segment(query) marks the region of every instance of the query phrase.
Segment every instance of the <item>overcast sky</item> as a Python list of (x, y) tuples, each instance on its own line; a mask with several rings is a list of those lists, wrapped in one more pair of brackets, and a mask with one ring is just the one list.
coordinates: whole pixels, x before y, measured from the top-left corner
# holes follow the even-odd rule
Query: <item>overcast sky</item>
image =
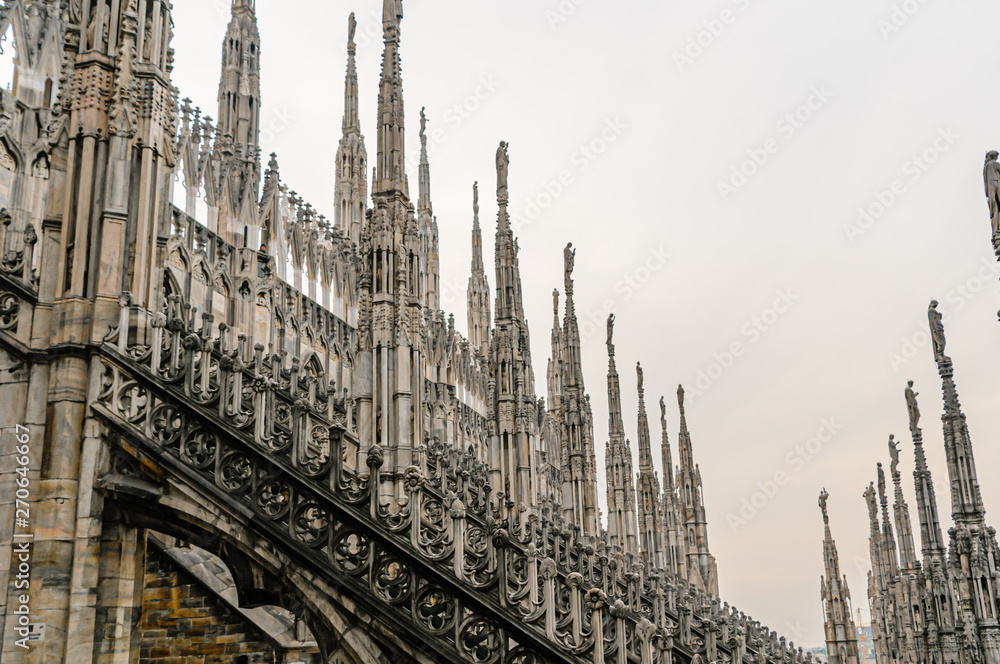
[[(410, 159), (417, 159), (419, 107), (426, 106), (431, 140), (432, 199), (440, 228), (445, 305), (465, 330), (465, 289), (469, 273), (472, 180), (481, 181), (486, 260), (492, 266), (494, 155), (498, 141), (509, 140), (511, 207), (517, 226), (538, 389), (544, 395), (553, 287), (562, 287), (562, 249), (569, 240), (577, 247), (576, 297), (583, 330), (584, 371), (594, 410), (599, 458), (607, 438), (605, 317), (615, 311), (626, 427), (634, 448), (636, 413), (634, 363), (642, 360), (654, 441), (659, 441), (656, 400), (664, 393), (676, 463), (677, 383), (688, 386), (688, 420), (705, 487), (711, 549), (717, 555), (722, 597), (805, 647), (823, 644), (819, 583), (823, 532), (816, 498), (827, 487), (832, 528), (856, 606), (867, 611), (868, 521), (862, 493), (886, 455), (889, 433), (903, 440), (904, 485), (913, 519), (912, 458), (903, 393), (907, 378), (917, 382), (927, 450), (943, 515), (951, 514), (940, 426), (941, 392), (927, 336), (926, 308), (932, 296), (940, 300), (960, 394), (974, 443), (990, 524), (1000, 524), (1000, 487), (991, 481), (1000, 462), (998, 278), (981, 175), (984, 153), (1000, 145), (996, 34), (1000, 5), (982, 0), (845, 0), (821, 3), (790, 0), (609, 1), (605, 0), (405, 0), (401, 47)], [(372, 160), (381, 45), (379, 0), (260, 0), (257, 7), (262, 41), (263, 150), (278, 153), (282, 179), (332, 218), (333, 160), (340, 135), (348, 12), (357, 12), (361, 121)], [(228, 21), (229, 0), (174, 0), (175, 85), (215, 118), (222, 38)], [(836, 432), (825, 443), (809, 442), (824, 427)], [(762, 502), (759, 485), (778, 489)], [(740, 515), (744, 500), (761, 506)]]

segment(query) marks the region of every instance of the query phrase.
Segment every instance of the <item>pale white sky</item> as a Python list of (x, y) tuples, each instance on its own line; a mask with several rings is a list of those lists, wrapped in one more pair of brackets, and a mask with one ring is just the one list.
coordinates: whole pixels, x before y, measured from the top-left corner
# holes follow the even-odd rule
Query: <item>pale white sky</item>
[[(483, 182), (482, 213), (488, 266), (492, 261), (494, 154), (499, 139), (510, 141), (510, 192), (522, 250), (521, 263), (539, 390), (543, 395), (553, 288), (562, 284), (562, 249), (569, 240), (577, 247), (576, 296), (583, 329), (584, 369), (595, 412), (598, 455), (607, 436), (605, 317), (614, 309), (627, 431), (635, 442), (635, 360), (643, 362), (654, 440), (658, 440), (656, 400), (666, 394), (671, 441), (677, 444), (676, 386), (689, 386), (688, 419), (706, 490), (711, 548), (717, 557), (723, 598), (805, 647), (823, 643), (819, 589), (822, 525), (815, 498), (824, 485), (830, 493), (831, 524), (856, 605), (866, 609), (868, 515), (861, 494), (886, 456), (889, 433), (903, 440), (904, 485), (913, 517), (912, 458), (903, 392), (907, 378), (915, 380), (942, 516), (951, 513), (939, 420), (941, 392), (927, 339), (926, 307), (933, 296), (941, 301), (959, 389), (972, 434), (990, 523), (1000, 524), (1000, 486), (990, 482), (1000, 462), (1000, 416), (997, 412), (998, 266), (992, 256), (981, 174), (984, 152), (999, 145), (996, 26), (1000, 21), (1000, 5), (982, 0), (845, 0), (822, 3), (779, 0), (638, 1), (580, 0), (405, 0), (402, 52), (410, 160), (418, 158), (418, 109), (426, 105), (431, 133), (432, 195), (440, 227), (446, 306), (465, 329), (465, 288), (469, 272), (472, 180)], [(283, 180), (331, 217), (334, 156), (340, 134), (347, 14), (357, 12), (362, 126), (373, 158), (381, 25), (379, 0), (260, 0), (264, 151), (277, 151)], [(175, 84), (214, 118), (222, 41), (230, 0), (175, 0)], [(786, 480), (744, 524), (733, 519), (778, 472)], [(809, 442), (824, 426), (836, 431), (828, 443)], [(858, 223), (861, 206), (873, 216)]]

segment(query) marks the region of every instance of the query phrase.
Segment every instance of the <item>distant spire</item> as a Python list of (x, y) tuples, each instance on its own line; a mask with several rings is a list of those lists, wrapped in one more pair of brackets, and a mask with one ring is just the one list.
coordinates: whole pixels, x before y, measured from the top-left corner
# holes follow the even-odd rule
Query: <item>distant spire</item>
[(335, 225), (353, 243), (360, 246), (362, 225), (365, 219), (366, 204), (368, 199), (367, 164), (367, 154), (361, 130), (358, 109), (359, 88), (355, 62), (356, 45), (354, 40), (357, 24), (353, 13), (349, 15), (347, 51), (348, 55), (347, 70), (345, 82), (344, 113), (342, 125), (342, 136), (338, 145), (335, 169)]
[(859, 664), (857, 633), (851, 612), (850, 597), (846, 576), (841, 574), (837, 549), (831, 533), (827, 508), (828, 494), (824, 488), (819, 497), (819, 505), (822, 511), (825, 534), (823, 545), (825, 574), (821, 579), (821, 594), (825, 611), (824, 624), (827, 653), (830, 664)]
[(550, 410), (557, 410), (561, 409), (562, 387), (562, 330), (559, 318), (559, 303), (560, 293), (558, 289), (554, 289), (552, 293), (553, 301), (553, 323), (550, 340), (551, 346), (551, 353), (547, 369), (548, 406)]
[(609, 540), (612, 546), (618, 546), (628, 553), (638, 553), (636, 503), (631, 447), (625, 437), (621, 407), (620, 381), (615, 362), (615, 349), (613, 338), (615, 316), (611, 314), (608, 319), (607, 347), (609, 359), (609, 365), (607, 381), (608, 389), (609, 435), (605, 456), (607, 477), (608, 527)]
[[(872, 569), (873, 580), (877, 589), (884, 590), (887, 584), (885, 565), (885, 557), (882, 551), (882, 534), (878, 518), (878, 500), (873, 481), (863, 493), (868, 507), (870, 523), (870, 557)], [(872, 592), (870, 588), (870, 597)]]
[(496, 295), (495, 316), (497, 321), (508, 319), (523, 320), (523, 313), (521, 286), (518, 258), (518, 246), (510, 225), (507, 209), (508, 193), (506, 182), (509, 160), (507, 143), (501, 141), (496, 154), (497, 177), (498, 181), (497, 198), (499, 206), (495, 242)]
[[(598, 531), (597, 510), (596, 457), (593, 438), (593, 416), (584, 383), (580, 332), (575, 308), (572, 276), (575, 260), (575, 253), (570, 242), (564, 250), (564, 269), (566, 305), (560, 341), (561, 358), (560, 363), (561, 374), (560, 387), (562, 393), (563, 421), (570, 446), (570, 467), (566, 470), (572, 474), (571, 495), (582, 496), (582, 500), (573, 500), (580, 505), (579, 516), (584, 533), (590, 535), (596, 535)], [(498, 187), (502, 199), (506, 194), (506, 173), (502, 172), (498, 178)]]
[(644, 395), (643, 374), (641, 363), (636, 362), (637, 382), (638, 406), (638, 416), (637, 429), (639, 453), (639, 465), (640, 469), (644, 467), (653, 468), (648, 419), (645, 406)]
[(488, 280), (486, 276), (482, 250), (482, 235), (479, 220), (478, 189), (477, 181), (473, 186), (473, 218), (471, 271), (467, 293), (469, 340), (473, 347), (481, 351), (484, 357), (489, 355), (489, 337), (491, 325), (490, 297)]
[(609, 406), (609, 433), (613, 439), (620, 436), (623, 440), (625, 435), (622, 415), (619, 376), (616, 368), (615, 357), (615, 347), (613, 341), (613, 330), (615, 319), (614, 314), (610, 314), (608, 320), (608, 333), (607, 350), (609, 359), (608, 380)]
[(665, 549), (663, 535), (663, 523), (659, 482), (654, 471), (651, 449), (649, 427), (644, 398), (644, 377), (641, 365), (638, 361), (636, 365), (638, 404), (637, 430), (639, 453), (639, 471), (637, 487), (637, 512), (642, 549), (647, 565), (662, 568), (666, 563)]
[(684, 402), (685, 393), (682, 385), (678, 385), (677, 395), (679, 410), (679, 442), (678, 442), (681, 465), (682, 470), (693, 468), (693, 454), (690, 437), (687, 425)]
[(664, 397), (661, 396), (659, 402), (661, 414), (660, 420), (661, 424), (661, 453), (664, 479), (663, 482), (663, 489), (664, 493), (672, 493), (674, 490), (674, 470), (672, 460), (672, 456), (667, 427), (666, 418), (666, 407)]
[(945, 338), (942, 317), (937, 310), (938, 301), (932, 301), (928, 310), (928, 314), (935, 359), (942, 381), (944, 412), (942, 416), (945, 450), (952, 490), (952, 516), (956, 523), (966, 525), (984, 523), (985, 512), (977, 477), (972, 445), (965, 416), (962, 412), (953, 376), (954, 372), (952, 361), (945, 353)]
[(886, 570), (890, 578), (896, 578), (899, 568), (895, 538), (892, 525), (889, 516), (885, 476), (882, 464), (878, 463), (877, 468), (879, 499), (881, 507), (882, 521), (882, 535), (883, 555), (885, 556)]
[(905, 571), (915, 571), (920, 567), (916, 557), (910, 516), (901, 485), (901, 474), (898, 468), (899, 461), (897, 443), (890, 434), (889, 443), (890, 454), (892, 459), (890, 470), (894, 486), (894, 514), (898, 536), (900, 560), (901, 569)]
[[(219, 110), (217, 130), (219, 136), (229, 136), (237, 150), (235, 154), (251, 154), (251, 160), (256, 163), (255, 176), (259, 177), (259, 161), (257, 153), (259, 142), (260, 72), (260, 38), (252, 0), (235, 0), (232, 4), (232, 15), (223, 44), (222, 69), (218, 94)], [(252, 189), (256, 198), (256, 180)]]
[(707, 521), (703, 497), (703, 487), (699, 469), (693, 460), (691, 437), (688, 428), (684, 403), (685, 393), (683, 386), (679, 384), (677, 392), (680, 425), (679, 434), (679, 447), (681, 460), (680, 471), (676, 479), (679, 486), (681, 508), (684, 520), (683, 527), (688, 539), (686, 544), (688, 557), (687, 572), (691, 580), (697, 584), (702, 584), (705, 590), (713, 594), (718, 594), (718, 583), (716, 562), (709, 549), (707, 530)]
[(342, 126), (343, 132), (347, 133), (352, 130), (360, 132), (360, 123), (358, 109), (358, 80), (355, 61), (356, 50), (355, 35), (357, 24), (353, 11), (349, 16), (349, 23), (347, 51), (348, 55), (345, 89), (344, 115)]
[(943, 562), (946, 549), (943, 538), (932, 475), (927, 464), (922, 441), (922, 431), (918, 426), (920, 414), (916, 399), (917, 393), (913, 391), (913, 381), (909, 381), (905, 392), (910, 418), (910, 428), (914, 446), (915, 468), (913, 472), (918, 515), (921, 532), (922, 553), (925, 563), (936, 557)]
[(478, 245), (474, 245), (473, 259), (472, 266), (473, 270), (483, 268), (481, 233), (479, 218), (478, 187), (478, 180), (473, 185), (473, 232), (479, 236), (480, 240)]
[(376, 179), (372, 194), (387, 195), (395, 193), (408, 202), (409, 196), (405, 171), (405, 132), (404, 107), (399, 47), (400, 41), (400, 26), (403, 15), (401, 0), (383, 0), (383, 33), (384, 47), (379, 92)]
[(421, 148), (419, 167), (419, 186), (418, 209), (421, 213), (426, 213), (428, 216), (433, 214), (430, 191), (430, 169), (427, 150), (427, 142), (426, 127), (427, 119), (425, 113), (425, 108), (421, 108), (420, 115), (420, 131), (419, 135)]

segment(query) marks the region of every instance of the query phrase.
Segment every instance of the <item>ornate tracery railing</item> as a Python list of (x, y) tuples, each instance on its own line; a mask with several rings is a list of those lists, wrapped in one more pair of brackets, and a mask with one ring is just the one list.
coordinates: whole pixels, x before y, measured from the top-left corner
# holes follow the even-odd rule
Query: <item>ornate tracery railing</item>
[(761, 625), (676, 580), (645, 571), (626, 556), (594, 546), (546, 515), (523, 518), (503, 496), (491, 497), (485, 465), (462, 453), (434, 443), (418, 465), (405, 470), (405, 499), (389, 501), (396, 488), (381, 478), (382, 449), (374, 446), (363, 455), (344, 399), (319, 376), (294, 362), (285, 370), (281, 356), (266, 356), (261, 345), (249, 350), (243, 336), (230, 348), (223, 332), (214, 340), (210, 315), (200, 325), (172, 297), (166, 313), (137, 315), (125, 297), (119, 327), (110, 334), (102, 350), (103, 376), (94, 411), (112, 427), (138, 441), (149, 454), (240, 510), (250, 510), (262, 531), (319, 572), (352, 589), (356, 601), (424, 639), (441, 655), (455, 661), (485, 662), (583, 661), (651, 664), (655, 662), (801, 662), (802, 655)]

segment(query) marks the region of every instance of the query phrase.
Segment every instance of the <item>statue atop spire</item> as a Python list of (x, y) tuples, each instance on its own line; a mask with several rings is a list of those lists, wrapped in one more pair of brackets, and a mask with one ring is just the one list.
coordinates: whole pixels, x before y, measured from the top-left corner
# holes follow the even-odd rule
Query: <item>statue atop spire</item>
[(825, 525), (829, 525), (829, 519), (827, 507), (827, 503), (829, 495), (824, 487), (819, 495), (818, 504), (822, 512), (823, 520)]
[(496, 156), (497, 182), (497, 197), (498, 201), (501, 205), (505, 205), (508, 201), (508, 170), (509, 164), (508, 143), (504, 141), (500, 141)]
[(609, 355), (614, 355), (614, 345), (613, 340), (614, 330), (615, 316), (612, 312), (608, 317), (607, 322), (607, 339), (606, 343), (608, 348)]
[(867, 488), (863, 493), (863, 497), (865, 498), (868, 508), (870, 520), (873, 524), (877, 524), (877, 518), (878, 508), (876, 500), (876, 492), (874, 486), (874, 482), (871, 482)]
[(394, 27), (398, 32), (403, 13), (402, 4), (402, 0), (384, 0), (383, 5), (383, 29), (387, 32)]
[(907, 387), (904, 391), (909, 416), (910, 430), (915, 437), (917, 436), (920, 414), (919, 408), (916, 399), (917, 394), (913, 389), (914, 381), (908, 380)]
[(899, 465), (899, 455), (898, 442), (894, 440), (894, 435), (890, 434), (888, 444), (891, 461), (890, 468), (890, 473), (895, 480), (899, 475), (898, 467)]
[(945, 348), (946, 342), (941, 313), (937, 311), (938, 301), (932, 300), (929, 306), (928, 312), (928, 316), (935, 360), (940, 365), (946, 362), (950, 364), (951, 360), (945, 354)]
[(576, 251), (572, 247), (572, 241), (566, 245), (564, 252), (564, 262), (565, 284), (568, 297), (573, 289), (573, 285), (572, 274), (574, 270), (575, 260), (575, 255)]
[(987, 153), (983, 174), (984, 178), (985, 194), (988, 200), (992, 231), (995, 245), (1000, 241), (1000, 164), (996, 161), (1000, 155), (997, 151), (992, 150)]

